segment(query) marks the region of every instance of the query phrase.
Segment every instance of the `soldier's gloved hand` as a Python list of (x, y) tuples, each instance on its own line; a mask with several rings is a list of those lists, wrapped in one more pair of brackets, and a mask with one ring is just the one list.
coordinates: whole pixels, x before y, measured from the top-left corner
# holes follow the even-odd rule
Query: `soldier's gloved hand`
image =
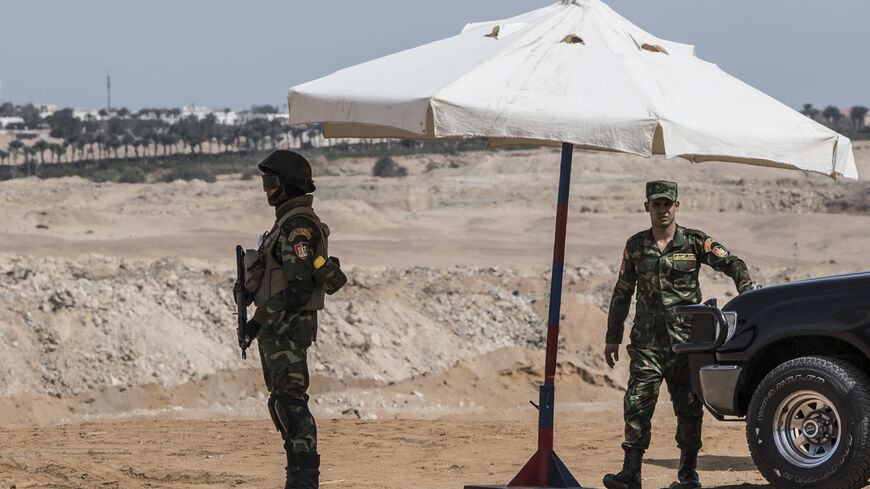
[(245, 325), (244, 330), (244, 334), (245, 340), (249, 346), (257, 335), (261, 327), (260, 323), (253, 319), (250, 319)]
[(619, 361), (619, 352), (618, 354), (619, 344), (611, 344), (607, 343), (605, 347), (604, 354), (606, 363), (611, 369), (615, 367), (615, 362)]

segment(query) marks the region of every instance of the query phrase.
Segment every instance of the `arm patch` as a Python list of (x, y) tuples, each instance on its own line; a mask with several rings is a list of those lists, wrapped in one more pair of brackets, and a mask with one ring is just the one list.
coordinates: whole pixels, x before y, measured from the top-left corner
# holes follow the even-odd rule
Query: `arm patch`
[(304, 260), (308, 257), (309, 251), (308, 242), (301, 242), (294, 245), (294, 251), (297, 257)]
[(288, 238), (289, 241), (293, 241), (295, 237), (303, 236), (310, 241), (311, 237), (311, 233), (308, 229), (299, 227), (301, 228), (296, 228), (289, 233)]

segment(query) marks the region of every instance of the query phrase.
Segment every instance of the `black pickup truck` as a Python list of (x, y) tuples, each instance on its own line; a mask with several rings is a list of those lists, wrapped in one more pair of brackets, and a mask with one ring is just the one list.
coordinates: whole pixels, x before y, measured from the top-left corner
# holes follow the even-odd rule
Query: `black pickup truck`
[(674, 351), (688, 353), (693, 388), (716, 419), (745, 421), (747, 442), (754, 462), (766, 479), (777, 488), (853, 489), (864, 486), (870, 477), (870, 271), (795, 282), (763, 288), (737, 296), (720, 309), (713, 300), (704, 304), (675, 307), (675, 313), (693, 315), (693, 326), (690, 342), (674, 346)]

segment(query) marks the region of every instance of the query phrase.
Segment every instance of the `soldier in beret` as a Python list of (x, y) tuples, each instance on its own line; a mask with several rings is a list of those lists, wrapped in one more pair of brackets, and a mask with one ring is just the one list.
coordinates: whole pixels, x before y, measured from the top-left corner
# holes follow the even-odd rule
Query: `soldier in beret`
[(690, 324), (672, 312), (673, 306), (695, 304), (701, 301), (698, 274), (703, 263), (732, 277), (739, 294), (755, 288), (744, 262), (703, 232), (677, 225), (675, 219), (680, 203), (677, 199), (677, 183), (667, 181), (651, 181), (646, 184), (646, 200), (644, 207), (651, 219), (651, 228), (633, 235), (626, 243), (617, 282), (613, 292), (609, 311), (604, 353), (607, 364), (612, 368), (619, 359), (619, 344), (623, 341), (624, 324), (629, 312), (631, 298), (637, 288), (636, 313), (626, 349), (630, 359), (630, 376), (624, 400), (625, 440), (622, 446), (625, 452), (623, 468), (618, 474), (606, 474), (602, 482), (609, 489), (640, 489), (642, 457), (650, 442), (651, 421), (662, 381), (666, 381), (677, 420), (676, 442), (681, 451), (678, 481), (671, 485), (671, 489), (691, 489), (701, 487), (696, 470), (698, 452), (701, 447), (702, 403), (691, 389), (687, 355), (673, 353), (672, 345), (689, 341)]
[[(255, 277), (255, 284), (246, 284), (258, 309), (245, 327), (245, 338), (248, 343), (257, 338), (266, 386), (270, 393), (268, 408), (277, 430), (281, 433), (287, 458), (285, 489), (314, 489), (318, 488), (320, 457), (317, 452), (317, 434), (315, 421), (308, 407), (309, 374), (307, 364), (307, 350), (316, 339), (317, 313), (324, 305), (324, 290), (315, 283), (314, 274), (326, 255), (329, 230), (312, 209), (314, 185), (310, 165), (303, 156), (289, 150), (276, 150), (257, 166), (262, 171), (263, 187), (269, 204), (275, 208), (276, 221), (271, 230), (262, 237), (259, 250), (246, 251), (246, 274)], [(248, 253), (257, 260), (248, 261)]]

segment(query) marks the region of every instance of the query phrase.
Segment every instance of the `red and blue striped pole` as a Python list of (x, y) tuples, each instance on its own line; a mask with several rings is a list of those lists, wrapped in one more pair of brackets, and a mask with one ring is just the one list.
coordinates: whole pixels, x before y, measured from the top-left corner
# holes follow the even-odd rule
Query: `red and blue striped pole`
[(560, 170), (556, 223), (551, 281), (547, 336), (544, 384), (540, 386), (539, 403), (539, 430), (537, 451), (507, 486), (466, 486), (466, 489), (492, 489), (508, 487), (561, 488), (571, 488), (582, 489), (580, 485), (574, 478), (553, 450), (554, 400), (554, 382), (558, 344), (561, 301), (569, 194), (573, 149), (573, 144), (563, 143)]
[(573, 152), (573, 144), (563, 143), (560, 170), (552, 270), (548, 321), (544, 384), (540, 387), (538, 452), (539, 474), (538, 483), (542, 486), (564, 488), (580, 486), (553, 451), (554, 402), (554, 382), (558, 345), (566, 235), (569, 194)]

